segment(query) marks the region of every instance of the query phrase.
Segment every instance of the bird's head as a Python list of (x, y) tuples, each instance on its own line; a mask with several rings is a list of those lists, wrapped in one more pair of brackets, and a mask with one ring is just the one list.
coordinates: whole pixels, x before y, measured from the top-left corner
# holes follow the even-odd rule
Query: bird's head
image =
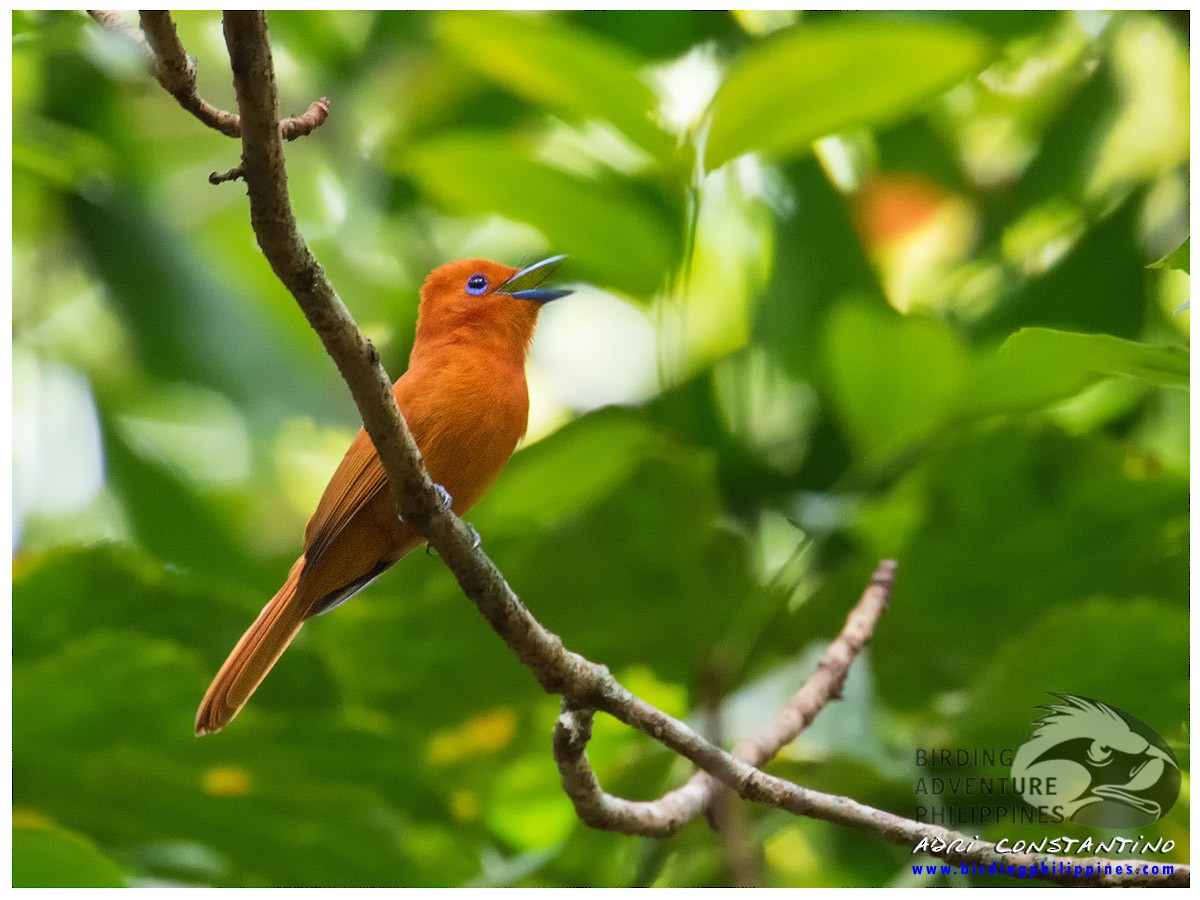
[(522, 361), (532, 340), (539, 311), (544, 304), (570, 294), (568, 289), (546, 289), (539, 285), (562, 264), (566, 257), (559, 254), (520, 270), (491, 261), (477, 259), (457, 261), (441, 266), (430, 273), (421, 289), (421, 300), (417, 329), (417, 346), (455, 344), (498, 346), (520, 353)]

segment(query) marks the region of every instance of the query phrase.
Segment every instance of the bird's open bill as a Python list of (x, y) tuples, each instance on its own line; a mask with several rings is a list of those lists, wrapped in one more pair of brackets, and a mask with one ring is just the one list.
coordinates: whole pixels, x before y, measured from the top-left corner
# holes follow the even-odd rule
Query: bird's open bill
[(536, 287), (557, 270), (565, 259), (567, 255), (556, 255), (534, 264), (522, 270), (496, 289), (496, 293), (505, 293), (519, 299), (525, 299), (543, 303), (564, 297), (572, 293), (570, 289), (545, 289)]

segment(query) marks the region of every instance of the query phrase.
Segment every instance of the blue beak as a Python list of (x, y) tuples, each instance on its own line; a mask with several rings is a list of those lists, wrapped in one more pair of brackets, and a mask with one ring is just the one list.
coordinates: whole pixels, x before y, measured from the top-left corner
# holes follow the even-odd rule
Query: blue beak
[(545, 289), (537, 287), (565, 261), (567, 255), (556, 255), (523, 269), (495, 290), (495, 293), (505, 293), (517, 298), (543, 303), (564, 297), (572, 293), (570, 289)]

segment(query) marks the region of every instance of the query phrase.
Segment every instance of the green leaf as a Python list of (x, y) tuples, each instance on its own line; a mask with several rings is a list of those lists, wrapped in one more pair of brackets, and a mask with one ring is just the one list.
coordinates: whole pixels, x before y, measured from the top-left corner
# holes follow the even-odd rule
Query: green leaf
[(95, 631), (74, 640), (61, 651), (29, 665), (14, 667), (13, 719), (22, 736), (22, 748), (34, 740), (62, 748), (93, 748), (102, 744), (155, 739), (172, 735), (187, 736), (197, 696), (203, 688), (204, 678), (195, 655), (172, 642), (155, 640), (127, 632)]
[[(1104, 597), (1118, 602), (1151, 596), (1186, 612), (1188, 592), (1188, 486), (1186, 477), (1163, 474), (1151, 478), (1130, 464), (1123, 447), (1089, 437), (1072, 437), (1057, 429), (1006, 421), (1002, 427), (979, 427), (943, 443), (886, 495), (864, 506), (859, 533), (868, 560), (898, 557), (901, 570), (891, 605), (872, 642), (872, 660), (884, 695), (904, 704), (925, 705), (931, 694), (963, 688), (994, 660), (1018, 623), (1026, 623), (1058, 606)], [(1108, 627), (1139, 636), (1131, 653), (1146, 669), (1163, 646), (1160, 635), (1125, 629), (1125, 619), (1112, 617)], [(1038, 631), (1047, 644), (1077, 654), (1092, 650), (1074, 631)], [(1087, 670), (1071, 656), (1068, 672)], [(1085, 690), (1074, 683), (1057, 688)], [(1037, 690), (1057, 689), (1048, 683)]]
[[(622, 488), (647, 456), (664, 453), (669, 447), (645, 422), (620, 410), (613, 409), (592, 414), (579, 424), (564, 428), (550, 438), (523, 450), (506, 470), (476, 515), (482, 527), (505, 530), (515, 534), (544, 531), (574, 517)], [(554, 485), (554, 491), (544, 490), (547, 485)]]
[(1190, 237), (1175, 250), (1150, 265), (1149, 268), (1175, 270), (1181, 270), (1186, 273), (1190, 274)]
[[(979, 712), (971, 719), (970, 736), (979, 745), (1010, 740), (1026, 731), (1036, 714), (1028, 707), (1046, 700), (1043, 692), (1074, 689), (1137, 714), (1167, 737), (1187, 721), (1188, 695), (1188, 611), (1180, 606), (1146, 598), (1118, 601), (1096, 597), (1079, 603), (1053, 607), (1007, 637), (990, 664), (979, 673), (970, 689), (972, 708)], [(1064, 645), (1043, 639), (1046, 634), (1071, 635), (1074, 647), (1087, 647), (1087, 653), (1072, 654), (1069, 676), (1064, 671)], [(1014, 696), (1015, 703), (995, 704), (995, 697)], [(1129, 641), (1129, 634), (1138, 634), (1139, 641)], [(1150, 683), (1157, 687), (1152, 692), (1144, 689)]]
[(757, 338), (791, 375), (800, 381), (819, 379), (820, 344), (826, 324), (826, 317), (841, 298), (848, 295), (882, 297), (884, 291), (857, 234), (845, 196), (838, 191), (816, 159), (809, 157), (780, 166), (780, 172), (796, 198), (803, 198), (803, 214), (787, 216), (776, 224), (776, 243), (770, 283), (762, 293), (755, 311)]
[(852, 441), (865, 453), (885, 457), (930, 434), (947, 419), (955, 404), (968, 368), (967, 352), (949, 329), (933, 319), (901, 316), (889, 309), (858, 303), (843, 306), (833, 313), (828, 327), (825, 350), (831, 384), (840, 417)]
[(903, 315), (859, 303), (835, 309), (826, 334), (826, 361), (839, 416), (853, 442), (866, 452), (884, 459), (954, 421), (964, 422), (1002, 413), (1031, 411), (1071, 398), (1105, 377), (1125, 376), (1160, 386), (1187, 387), (1189, 378), (1189, 353), (1183, 348), (1144, 344), (1104, 334), (1089, 334), (1034, 327), (1015, 332), (995, 353), (974, 357), (947, 327), (931, 319)]
[(832, 20), (788, 29), (754, 47), (735, 64), (711, 103), (711, 122), (705, 150), (705, 165), (711, 170), (744, 153), (760, 151), (780, 157), (806, 152), (812, 141), (835, 132), (893, 121), (982, 69), (992, 55), (991, 43), (975, 31), (953, 23), (866, 16)]
[[(975, 343), (998, 342), (1023, 327), (1040, 326), (1083, 332), (1101, 332), (1131, 339), (1143, 334), (1149, 308), (1148, 281), (1144, 260), (1138, 248), (1140, 229), (1141, 205), (1131, 197), (1105, 218), (1090, 224), (1086, 231), (1064, 256), (1049, 268), (1028, 279), (1006, 279), (994, 308), (965, 326)], [(1061, 189), (1063, 170), (1047, 171), (1046, 180)]]
[(453, 212), (478, 215), (489, 211), (535, 226), (546, 238), (554, 251), (572, 256), (572, 277), (585, 278), (641, 296), (652, 294), (675, 264), (677, 238), (658, 210), (623, 183), (575, 177), (534, 160), (519, 144), (497, 135), (475, 132), (429, 141), (408, 152), (406, 164), (422, 187)]
[(965, 389), (960, 412), (967, 416), (1033, 409), (1073, 396), (1103, 377), (1118, 375), (1131, 377), (1157, 385), (1187, 387), (1189, 380), (1189, 352), (1183, 348), (1140, 343), (1102, 334), (1089, 334), (1042, 328), (1024, 328), (1009, 337), (995, 354), (979, 361), (973, 368)]
[(1039, 32), (1050, 32), (1065, 15), (1061, 10), (965, 9), (928, 9), (899, 11), (895, 14), (922, 20), (955, 22), (969, 27), (997, 41), (1011, 41), (1028, 37)]
[(80, 835), (55, 828), (14, 827), (12, 834), (12, 887), (126, 887), (124, 874), (118, 865), (99, 851), (92, 843)]
[(541, 16), (472, 12), (444, 12), (437, 20), (437, 35), (443, 46), (465, 63), (505, 86), (531, 103), (544, 104), (581, 119), (600, 119), (609, 122), (636, 143), (660, 157), (672, 147), (669, 137), (651, 120), (658, 104), (655, 94), (636, 74), (641, 61), (626, 50), (593, 34), (578, 31)]

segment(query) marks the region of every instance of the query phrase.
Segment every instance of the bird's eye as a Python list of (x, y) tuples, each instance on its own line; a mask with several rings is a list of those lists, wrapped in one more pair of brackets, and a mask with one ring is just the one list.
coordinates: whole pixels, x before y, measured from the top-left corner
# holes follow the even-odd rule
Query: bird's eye
[(481, 295), (487, 290), (488, 284), (487, 278), (481, 274), (475, 274), (470, 277), (466, 284), (466, 292), (472, 295)]

